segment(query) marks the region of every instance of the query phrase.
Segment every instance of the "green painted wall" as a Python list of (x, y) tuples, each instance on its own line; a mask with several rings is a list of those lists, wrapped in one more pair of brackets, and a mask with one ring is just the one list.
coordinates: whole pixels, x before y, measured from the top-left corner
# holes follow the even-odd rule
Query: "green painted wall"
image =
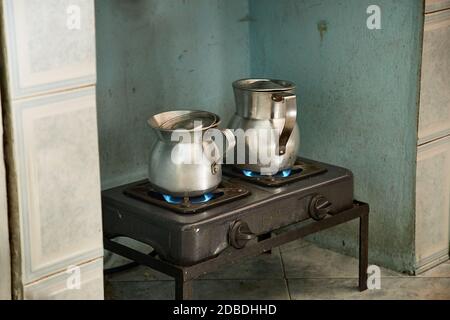
[(96, 0), (96, 15), (98, 82), (97, 91), (102, 187), (106, 188), (146, 177), (148, 152), (155, 136), (147, 126), (146, 120), (155, 113), (177, 109), (203, 109), (218, 113), (226, 124), (234, 112), (234, 104), (231, 83), (236, 79), (248, 76), (250, 72), (248, 1), (238, 0)]
[[(251, 67), (253, 76), (285, 78), (297, 82), (300, 105), (299, 120), (302, 137), (301, 155), (351, 168), (355, 175), (355, 194), (357, 199), (369, 202), (371, 206), (370, 231), (370, 263), (376, 263), (401, 271), (412, 271), (414, 267), (414, 241), (415, 171), (417, 134), (418, 90), (422, 28), (423, 4), (421, 0), (303, 0), (250, 0), (250, 11)], [(357, 224), (350, 224), (314, 238), (323, 245), (350, 254), (356, 254), (357, 238)], [(366, 27), (367, 7), (376, 3), (382, 9), (382, 30), (370, 30)]]
[[(366, 8), (375, 1), (365, 0), (96, 0), (98, 75), (98, 108), (102, 185), (106, 188), (146, 177), (148, 151), (154, 137), (145, 120), (154, 113), (181, 108), (196, 108), (209, 110), (220, 114), (226, 123), (235, 110), (231, 85), (232, 81), (249, 75), (290, 79), (298, 84), (302, 141), (301, 155), (347, 167), (355, 173), (355, 193), (357, 198), (371, 204), (370, 261), (402, 271), (411, 271), (414, 267), (414, 198), (418, 86), (423, 4), (421, 0), (376, 0), (382, 11), (382, 30), (369, 31), (366, 26)], [(357, 225), (353, 224), (326, 233), (314, 239), (323, 245), (354, 255), (357, 243)]]

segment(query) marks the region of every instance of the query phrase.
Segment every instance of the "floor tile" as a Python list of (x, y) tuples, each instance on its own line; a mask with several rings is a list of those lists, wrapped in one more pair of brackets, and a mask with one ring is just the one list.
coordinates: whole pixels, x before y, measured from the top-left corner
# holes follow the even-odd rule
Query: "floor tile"
[[(194, 299), (201, 300), (219, 300), (223, 299), (236, 300), (257, 300), (261, 299), (280, 300), (288, 300), (289, 296), (285, 280), (280, 279), (278, 280), (198, 280), (194, 282)], [(151, 300), (174, 299), (174, 281), (149, 281), (147, 282), (107, 282), (105, 285), (105, 295), (107, 299), (114, 300)]]
[(273, 249), (272, 254), (265, 254), (255, 257), (243, 260), (233, 265), (224, 266), (216, 271), (205, 275), (200, 279), (216, 279), (243, 280), (247, 279), (251, 280), (258, 279), (283, 279), (284, 275), (280, 252), (278, 248)]
[(289, 300), (289, 295), (285, 280), (281, 279), (273, 279), (269, 280), (200, 280), (195, 282), (194, 287), (194, 297), (197, 299), (204, 299), (221, 300), (225, 299), (234, 300)]
[(450, 261), (447, 261), (417, 276), (418, 277), (437, 277), (450, 278)]
[(174, 281), (159, 281), (137, 282), (113, 282), (105, 281), (105, 299), (110, 300), (174, 300)]
[[(359, 265), (358, 259), (350, 257), (325, 249), (319, 247), (315, 245), (311, 244), (296, 249), (282, 250), (281, 253), (287, 279), (300, 278), (357, 278)], [(400, 274), (380, 267), (382, 277), (403, 276)]]
[(292, 250), (296, 250), (310, 245), (312, 244), (303, 239), (298, 239), (300, 240), (293, 241), (281, 246), (280, 249), (281, 252), (287, 252)]
[(288, 280), (288, 285), (292, 299), (299, 300), (312, 300), (316, 299), (335, 300), (380, 300), (384, 299), (389, 300), (421, 300), (430, 299), (445, 300), (450, 299), (450, 279), (442, 278), (426, 278), (403, 277), (399, 278), (383, 278), (381, 284), (381, 290), (370, 290), (360, 293), (357, 288), (357, 279), (296, 279)]
[[(230, 280), (275, 279), (284, 279), (284, 274), (281, 259), (280, 250), (276, 247), (272, 252), (272, 254), (266, 254), (251, 258), (245, 259), (233, 265), (225, 265), (222, 268), (202, 276), (201, 279), (226, 279)], [(129, 270), (113, 274), (107, 276), (107, 279), (112, 282), (123, 281), (129, 282), (134, 281), (170, 280), (174, 279), (173, 278), (144, 266), (139, 266)]]
[(173, 278), (145, 266), (138, 266), (125, 271), (112, 274), (106, 276), (107, 280), (112, 282), (123, 281), (131, 282), (132, 281), (141, 281), (164, 280), (172, 280)]
[(358, 260), (312, 245), (310, 245), (294, 250), (282, 251), (282, 258), (287, 278), (328, 278), (357, 277), (358, 273)]
[[(283, 246), (279, 249), (274, 249), (272, 254), (244, 260), (235, 265), (228, 266), (207, 275), (194, 282), (194, 299), (224, 299), (241, 300), (264, 299), (279, 299), (288, 300), (291, 294), (293, 299), (368, 299), (372, 300), (383, 299), (393, 300), (408, 299), (450, 299), (450, 262), (443, 263), (435, 268), (416, 277), (411, 277), (381, 268), (382, 276), (381, 290), (374, 290), (360, 293), (357, 288), (358, 260), (332, 251), (320, 248), (304, 240), (300, 240)], [(107, 299), (147, 299), (154, 300), (174, 298), (174, 283), (169, 277), (143, 266), (105, 277), (105, 294)], [(283, 267), (288, 278), (287, 285), (283, 277)]]

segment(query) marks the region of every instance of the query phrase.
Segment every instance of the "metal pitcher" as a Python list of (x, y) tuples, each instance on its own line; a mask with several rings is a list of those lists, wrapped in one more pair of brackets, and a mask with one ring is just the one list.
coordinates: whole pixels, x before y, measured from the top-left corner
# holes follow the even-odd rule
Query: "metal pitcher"
[[(261, 129), (269, 129), (274, 132), (278, 132), (278, 136), (274, 136), (265, 144), (261, 144), (261, 137), (246, 136), (245, 143), (246, 163), (239, 163), (239, 155), (235, 156), (236, 165), (240, 168), (266, 174), (273, 174), (291, 168), (295, 163), (300, 144), (300, 135), (297, 123), (297, 98), (295, 92), (295, 84), (289, 81), (268, 79), (242, 79), (233, 83), (236, 105), (236, 113), (230, 122), (229, 129), (242, 129), (245, 133), (246, 129), (256, 129), (256, 133)], [(271, 155), (268, 160), (261, 158), (261, 154)], [(250, 159), (256, 159), (253, 163)]]
[[(155, 115), (148, 120), (149, 125), (153, 128), (159, 138), (151, 149), (149, 162), (148, 179), (155, 189), (164, 194), (182, 197), (193, 197), (203, 195), (217, 188), (222, 179), (221, 159), (226, 151), (235, 147), (235, 137), (229, 129), (220, 129), (219, 133), (221, 138), (225, 136), (226, 150), (222, 152), (222, 146), (217, 145), (218, 141), (204, 137), (213, 129), (220, 125), (220, 117), (210, 112), (184, 110), (166, 112)], [(211, 147), (219, 153), (216, 158), (211, 158), (209, 154), (205, 155)]]

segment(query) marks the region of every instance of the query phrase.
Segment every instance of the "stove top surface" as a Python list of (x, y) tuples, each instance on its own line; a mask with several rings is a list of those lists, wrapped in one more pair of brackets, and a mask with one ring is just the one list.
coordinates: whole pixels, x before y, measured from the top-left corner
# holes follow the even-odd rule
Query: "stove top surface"
[(121, 186), (108, 190), (102, 192), (102, 201), (104, 206), (112, 206), (122, 208), (126, 208), (127, 212), (143, 216), (143, 218), (182, 224), (193, 224), (198, 223), (216, 218), (220, 216), (234, 214), (245, 211), (256, 206), (262, 206), (266, 203), (293, 196), (300, 197), (302, 194), (307, 195), (319, 187), (325, 185), (329, 185), (344, 179), (352, 179), (353, 175), (349, 170), (331, 165), (306, 159), (300, 159), (305, 163), (311, 166), (323, 168), (322, 173), (308, 176), (301, 180), (281, 186), (275, 187), (265, 187), (242, 178), (223, 176), (223, 182), (227, 185), (239, 186), (249, 192), (245, 197), (239, 197), (230, 202), (222, 203), (216, 206), (210, 207), (201, 212), (190, 214), (183, 214), (168, 208), (166, 205), (162, 206), (136, 199), (125, 194), (130, 190), (142, 187), (142, 181)]

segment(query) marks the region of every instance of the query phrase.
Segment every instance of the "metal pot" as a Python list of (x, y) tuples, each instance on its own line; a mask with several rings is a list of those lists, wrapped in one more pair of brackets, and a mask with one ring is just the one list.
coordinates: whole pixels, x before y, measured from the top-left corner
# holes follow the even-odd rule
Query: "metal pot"
[[(216, 130), (220, 123), (220, 118), (215, 114), (203, 111), (186, 111), (171, 111), (155, 115), (148, 120), (149, 124), (157, 134), (158, 139), (151, 149), (148, 174), (149, 181), (156, 190), (164, 194), (180, 197), (193, 197), (203, 195), (217, 188), (222, 179), (222, 171), (221, 162), (223, 155), (221, 142), (225, 136), (227, 144), (227, 150), (233, 149), (235, 145), (235, 137), (229, 129)], [(208, 136), (211, 132), (219, 132), (220, 137), (214, 136), (215, 140)]]
[[(233, 82), (236, 104), (236, 113), (230, 122), (229, 129), (242, 129), (245, 133), (249, 129), (254, 129), (259, 135), (245, 135), (245, 145), (246, 163), (239, 163), (239, 159), (235, 159), (239, 168), (267, 174), (273, 174), (292, 167), (296, 160), (300, 145), (300, 135), (297, 123), (297, 102), (294, 83), (282, 80), (262, 79), (244, 79)], [(262, 141), (261, 136), (262, 132), (268, 132), (272, 135), (270, 139), (266, 139), (266, 143)], [(261, 154), (269, 156), (262, 160)], [(257, 159), (252, 164), (248, 161), (252, 159)]]

